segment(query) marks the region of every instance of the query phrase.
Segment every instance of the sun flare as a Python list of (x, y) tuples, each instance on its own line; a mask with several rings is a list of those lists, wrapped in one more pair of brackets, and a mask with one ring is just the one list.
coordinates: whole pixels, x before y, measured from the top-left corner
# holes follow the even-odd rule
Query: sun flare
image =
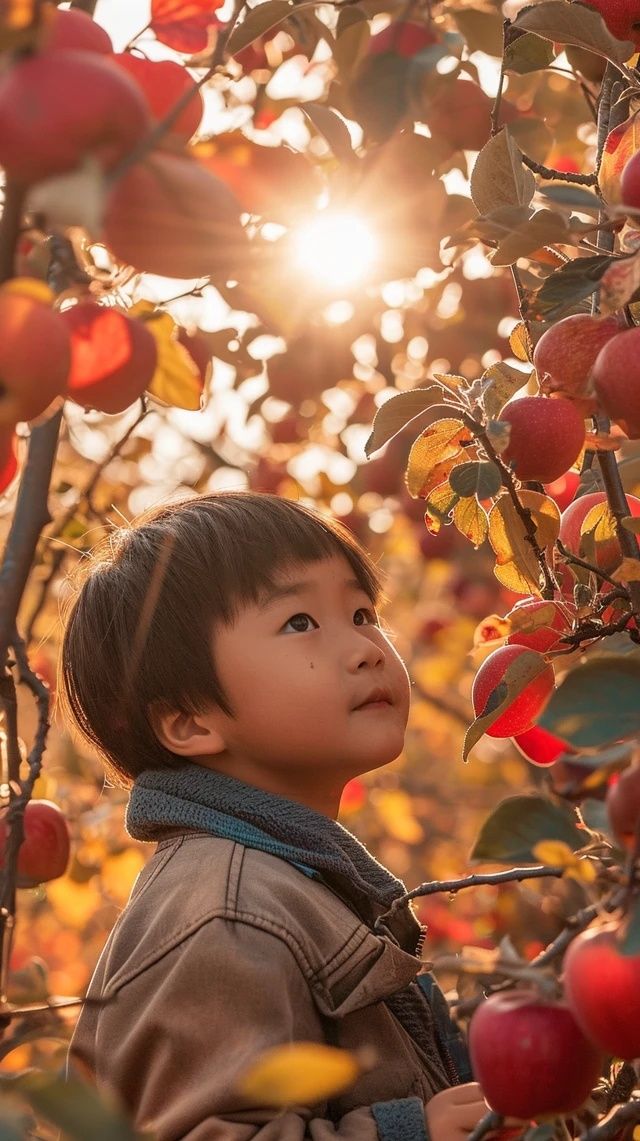
[(334, 290), (349, 288), (365, 280), (377, 260), (378, 248), (375, 236), (362, 218), (354, 215), (340, 214), (330, 214), (316, 219), (301, 226), (293, 235), (294, 259), (299, 268), (305, 271), (324, 287)]

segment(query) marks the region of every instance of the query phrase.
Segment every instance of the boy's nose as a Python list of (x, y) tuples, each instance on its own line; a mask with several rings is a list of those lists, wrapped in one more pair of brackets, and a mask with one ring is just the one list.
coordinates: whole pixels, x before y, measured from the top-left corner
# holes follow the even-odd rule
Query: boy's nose
[(385, 657), (384, 650), (371, 639), (361, 635), (356, 646), (351, 649), (350, 662), (351, 667), (354, 672), (364, 668), (374, 668), (383, 665), (385, 661)]

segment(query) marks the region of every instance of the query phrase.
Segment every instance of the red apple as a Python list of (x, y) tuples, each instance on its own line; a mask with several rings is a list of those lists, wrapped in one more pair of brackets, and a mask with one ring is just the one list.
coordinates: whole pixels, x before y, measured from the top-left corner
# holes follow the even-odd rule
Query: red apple
[(612, 35), (622, 41), (630, 41), (635, 44), (636, 48), (640, 48), (640, 0), (583, 0), (581, 1), (599, 12)]
[(72, 50), (90, 51), (109, 55), (113, 50), (112, 42), (106, 30), (86, 13), (79, 9), (65, 9), (55, 8), (52, 12), (46, 28), (46, 37), (44, 46), (47, 51)]
[[(26, 806), (24, 816), (24, 839), (19, 850), (17, 887), (32, 887), (59, 877), (66, 871), (70, 853), (70, 837), (65, 817), (57, 805), (47, 800), (31, 800)], [(6, 809), (0, 817), (0, 867), (4, 867), (4, 859), (8, 830), (6, 819)]]
[(514, 744), (525, 758), (538, 767), (548, 767), (555, 764), (558, 758), (564, 754), (575, 752), (573, 748), (561, 739), (539, 726), (535, 725), (526, 731), (513, 737)]
[(31, 296), (0, 289), (0, 425), (12, 425), (19, 421), (32, 420), (41, 415), (55, 398), (63, 392), (70, 365), (70, 348), (69, 335), (61, 316), (48, 304)]
[(586, 415), (594, 404), (593, 395), (590, 389), (590, 374), (596, 358), (602, 347), (621, 330), (615, 317), (598, 318), (583, 314), (575, 314), (561, 320), (546, 330), (535, 346), (533, 360), (542, 392), (549, 395), (558, 394), (580, 402), (580, 410)]
[(0, 162), (8, 177), (24, 183), (30, 183), (74, 169), (88, 156), (96, 157), (105, 167), (112, 166), (140, 140), (151, 124), (145, 97), (136, 83), (95, 51), (61, 50), (22, 57), (0, 73)]
[(544, 490), (547, 495), (553, 498), (561, 512), (565, 510), (573, 500), (580, 483), (580, 475), (575, 471), (568, 471), (563, 475), (558, 478), (558, 479), (546, 484)]
[(482, 715), (493, 692), (500, 684), (508, 667), (524, 654), (539, 660), (541, 671), (514, 699), (508, 707), (486, 731), (487, 735), (494, 737), (510, 737), (524, 732), (532, 727), (554, 688), (554, 672), (551, 665), (545, 663), (543, 655), (516, 645), (500, 647), (487, 657), (480, 667), (474, 679), (472, 690), (472, 700), (476, 718)]
[(474, 1076), (480, 1084), (488, 1104), (497, 1113), (527, 1121), (532, 1118), (557, 1116), (572, 1113), (586, 1101), (601, 1074), (602, 1060), (600, 1052), (586, 1039), (566, 1003), (543, 1000), (534, 990), (516, 989), (491, 995), (476, 1011), (471, 1020), (469, 1032), (469, 1046)]
[(155, 151), (129, 169), (116, 182), (107, 201), (104, 220), (104, 240), (117, 259), (142, 271), (182, 280), (221, 274), (226, 280), (234, 275), (246, 252), (247, 238), (240, 222), (240, 206), (228, 187), (194, 159), (183, 155)]
[(622, 204), (630, 207), (635, 211), (640, 210), (640, 151), (636, 151), (628, 160), (623, 168), (620, 180), (620, 195)]
[[(589, 512), (596, 507), (600, 507), (600, 513), (604, 514), (607, 509), (607, 498), (605, 492), (594, 492), (582, 496), (575, 500), (561, 515), (559, 538), (568, 551), (579, 556), (581, 552), (581, 527)], [(622, 552), (617, 538), (611, 538), (596, 544), (595, 565), (605, 573), (609, 573), (619, 565), (622, 559)], [(631, 516), (640, 516), (640, 499), (633, 496), (627, 496)]]
[[(544, 653), (562, 646), (561, 638), (570, 631), (573, 617), (575, 617), (575, 608), (564, 602), (538, 599), (532, 597), (519, 602), (507, 616), (515, 627), (507, 637), (507, 644), (523, 646)], [(517, 629), (518, 621), (523, 619), (535, 621), (537, 615), (545, 622), (530, 629)]]
[(523, 396), (509, 401), (500, 412), (499, 419), (510, 423), (511, 431), (509, 443), (501, 458), (512, 467), (518, 479), (524, 481), (550, 482), (561, 476), (575, 463), (584, 445), (585, 427), (583, 416), (571, 401), (562, 397), (551, 399), (538, 396)]
[(157, 347), (154, 337), (141, 321), (131, 318), (115, 308), (101, 306), (93, 302), (82, 302), (60, 313), (69, 333), (71, 346), (71, 366), (66, 386), (66, 394), (80, 405), (113, 414), (123, 411), (141, 396), (153, 377), (157, 363)]
[(617, 334), (602, 348), (595, 361), (592, 373), (593, 382), (599, 405), (611, 420), (615, 421), (631, 439), (639, 439), (640, 435), (640, 328), (636, 327)]
[(622, 772), (617, 780), (609, 785), (606, 796), (605, 803), (609, 820), (613, 834), (621, 847), (631, 850), (635, 847), (637, 829), (640, 818), (640, 762), (630, 766)]
[(204, 111), (204, 101), (192, 78), (182, 65), (169, 60), (152, 60), (126, 52), (112, 55), (110, 60), (125, 72), (139, 85), (147, 100), (150, 112), (154, 120), (162, 120), (172, 109), (175, 104), (190, 90), (193, 96), (172, 124), (168, 133), (186, 143), (198, 130)]
[(428, 24), (411, 21), (397, 20), (390, 24), (380, 32), (371, 37), (368, 48), (368, 55), (373, 56), (388, 52), (394, 53), (405, 58), (411, 58), (428, 46), (437, 42), (438, 38), (432, 27)]
[(617, 936), (618, 924), (608, 924), (581, 932), (571, 943), (564, 959), (563, 981), (567, 1004), (584, 1032), (599, 1049), (620, 1058), (631, 1060), (640, 1056), (640, 955), (625, 956), (621, 953)]

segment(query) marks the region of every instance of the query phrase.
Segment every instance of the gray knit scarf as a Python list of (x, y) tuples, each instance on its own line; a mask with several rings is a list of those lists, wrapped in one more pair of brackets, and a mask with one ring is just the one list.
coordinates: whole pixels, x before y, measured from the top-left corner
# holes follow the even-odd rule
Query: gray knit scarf
[[(131, 836), (140, 840), (157, 841), (167, 829), (182, 828), (203, 831), (279, 857), (322, 879), (366, 925), (372, 928), (379, 911), (388, 909), (395, 898), (405, 893), (404, 884), (374, 858), (360, 842), (339, 823), (307, 807), (190, 762), (182, 762), (179, 768), (144, 771), (135, 781), (126, 814), (126, 827)], [(383, 1000), (419, 1049), (428, 1080), (434, 1093), (460, 1080), (450, 1057), (433, 1009), (420, 987), (415, 982)], [(422, 930), (408, 906), (394, 916), (393, 936), (404, 950), (415, 955)]]

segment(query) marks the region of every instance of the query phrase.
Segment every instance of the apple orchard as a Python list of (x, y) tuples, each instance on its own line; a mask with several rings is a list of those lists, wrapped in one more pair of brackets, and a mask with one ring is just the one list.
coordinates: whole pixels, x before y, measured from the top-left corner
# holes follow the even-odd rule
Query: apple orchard
[[(439, 978), (468, 1037), (473, 1066), (490, 1108), (473, 1141), (513, 1116), (527, 1139), (639, 1137), (640, 956), (640, 0), (408, 0), (260, 0), (131, 0), (130, 4), (6, 0), (0, 7), (0, 165), (4, 173), (0, 242), (0, 639), (2, 654), (0, 764), (0, 1132), (3, 1137), (135, 1138), (129, 1124), (89, 1088), (62, 1085), (60, 1073), (70, 1032), (97, 955), (149, 852), (123, 831), (124, 792), (104, 787), (100, 766), (72, 737), (54, 708), (61, 610), (83, 557), (97, 541), (160, 500), (227, 487), (246, 487), (315, 503), (350, 526), (388, 575), (389, 617), (413, 681), (413, 706), (405, 753), (395, 764), (346, 786), (340, 817), (408, 886)], [(352, 1081), (357, 1058), (311, 1059), (291, 1052), (281, 1104), (295, 1103), (297, 1074), (316, 1066), (320, 1091)]]

